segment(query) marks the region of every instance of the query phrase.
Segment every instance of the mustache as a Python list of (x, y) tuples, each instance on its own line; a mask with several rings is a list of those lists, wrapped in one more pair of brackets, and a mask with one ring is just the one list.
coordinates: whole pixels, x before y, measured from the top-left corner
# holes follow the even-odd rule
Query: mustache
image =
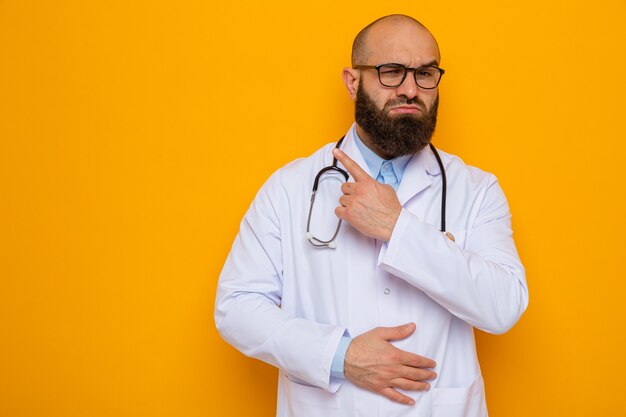
[(403, 105), (417, 105), (421, 111), (425, 112), (426, 108), (425, 103), (417, 97), (409, 98), (405, 96), (401, 96), (391, 100), (386, 103), (383, 110), (388, 110), (391, 108), (397, 107)]

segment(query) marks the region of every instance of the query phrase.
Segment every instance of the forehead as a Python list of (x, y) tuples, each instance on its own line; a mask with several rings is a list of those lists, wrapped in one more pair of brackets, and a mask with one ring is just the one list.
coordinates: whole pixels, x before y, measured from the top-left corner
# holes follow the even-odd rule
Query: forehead
[(418, 66), (434, 62), (439, 63), (440, 57), (439, 50), (435, 39), (426, 29), (412, 22), (393, 21), (381, 23), (372, 27), (367, 35), (366, 42), (366, 48), (367, 64), (400, 63), (409, 66)]

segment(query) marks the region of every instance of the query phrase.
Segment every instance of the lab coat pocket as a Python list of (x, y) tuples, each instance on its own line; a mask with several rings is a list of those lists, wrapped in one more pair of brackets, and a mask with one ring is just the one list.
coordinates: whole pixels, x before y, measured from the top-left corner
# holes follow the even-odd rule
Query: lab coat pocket
[(331, 417), (339, 415), (337, 394), (328, 392), (320, 388), (293, 381), (287, 376), (285, 376), (285, 382), (287, 403), (290, 417)]
[(484, 389), (482, 376), (479, 374), (477, 378), (467, 387), (455, 388), (438, 388), (432, 389), (432, 399), (433, 417), (487, 417), (487, 412), (485, 402)]

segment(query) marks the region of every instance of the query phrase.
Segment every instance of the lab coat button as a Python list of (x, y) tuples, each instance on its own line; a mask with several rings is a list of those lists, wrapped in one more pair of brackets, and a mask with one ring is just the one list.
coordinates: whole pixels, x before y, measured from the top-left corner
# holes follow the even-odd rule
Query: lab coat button
[(389, 295), (391, 291), (390, 290), (389, 288), (385, 288), (384, 293), (385, 295)]

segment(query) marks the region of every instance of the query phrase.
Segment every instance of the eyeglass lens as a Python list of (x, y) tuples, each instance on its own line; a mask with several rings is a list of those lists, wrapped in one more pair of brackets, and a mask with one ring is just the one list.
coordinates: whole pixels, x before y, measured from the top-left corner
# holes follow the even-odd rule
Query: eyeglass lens
[[(407, 68), (401, 65), (395, 64), (386, 64), (378, 67), (378, 73), (381, 84), (388, 87), (397, 87), (401, 85), (407, 74)], [(437, 86), (441, 77), (441, 72), (437, 67), (431, 66), (424, 66), (413, 70), (416, 84), (420, 87), (426, 89), (432, 89)]]

